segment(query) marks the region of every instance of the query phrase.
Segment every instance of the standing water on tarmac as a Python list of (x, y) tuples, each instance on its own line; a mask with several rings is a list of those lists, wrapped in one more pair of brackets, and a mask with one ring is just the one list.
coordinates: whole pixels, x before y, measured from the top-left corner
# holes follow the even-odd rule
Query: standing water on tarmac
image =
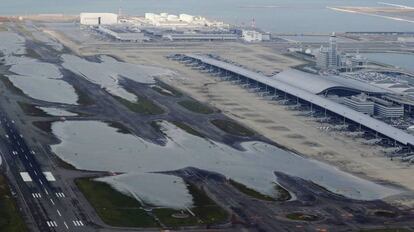
[[(364, 180), (317, 161), (305, 158), (263, 142), (255, 141), (242, 143), (243, 151), (235, 149), (229, 146), (206, 139), (191, 135), (169, 123), (163, 121), (160, 125), (168, 140), (164, 146), (153, 144), (130, 134), (123, 134), (103, 122), (91, 121), (68, 121), (53, 123), (52, 129), (54, 134), (60, 139), (62, 143), (52, 146), (53, 151), (64, 160), (79, 169), (118, 172), (123, 172), (127, 175), (140, 175), (151, 172), (168, 171), (189, 167), (194, 167), (220, 173), (260, 192), (270, 195), (274, 194), (274, 182), (278, 182), (272, 172), (277, 171), (296, 176), (312, 181), (336, 193), (357, 199), (376, 199), (386, 197), (398, 193), (399, 191)], [(145, 185), (146, 179), (122, 177), (120, 181), (115, 177), (109, 181), (116, 187), (122, 186), (121, 191), (129, 190), (140, 196), (140, 189), (135, 187)], [(173, 202), (177, 199), (165, 200), (172, 195), (160, 196), (155, 192), (159, 191), (169, 192), (174, 188), (184, 188), (179, 184), (169, 184), (164, 186), (160, 184), (153, 192), (156, 199), (151, 202)], [(186, 194), (179, 189), (173, 191), (181, 194), (181, 201), (186, 207)], [(148, 188), (144, 194), (145, 198), (151, 198), (149, 192)], [(163, 182), (169, 181), (163, 178)]]

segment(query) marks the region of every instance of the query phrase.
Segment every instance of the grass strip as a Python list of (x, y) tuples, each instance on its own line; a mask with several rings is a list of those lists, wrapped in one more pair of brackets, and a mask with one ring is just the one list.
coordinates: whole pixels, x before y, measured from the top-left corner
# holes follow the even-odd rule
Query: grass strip
[(48, 133), (52, 133), (52, 121), (37, 121), (33, 122), (33, 125), (40, 129), (41, 130)]
[[(153, 86), (152, 89), (153, 89), (159, 93), (166, 96), (180, 97), (184, 95), (179, 91), (172, 87), (164, 83), (159, 81), (158, 83), (157, 81), (157, 85)], [(166, 90), (168, 91), (165, 91)]]
[(214, 110), (207, 106), (199, 102), (191, 100), (182, 100), (184, 101), (179, 101), (178, 104), (190, 111), (201, 114), (210, 114), (214, 113)]
[(156, 227), (158, 226), (154, 219), (150, 216), (142, 209), (140, 203), (135, 198), (126, 195), (112, 188), (109, 184), (97, 181), (87, 178), (82, 178), (75, 181), (76, 184), (94, 208), (102, 220), (107, 224), (112, 226), (129, 227)]
[(212, 120), (211, 123), (220, 129), (225, 132), (233, 135), (246, 137), (253, 136), (254, 134), (254, 132), (235, 122), (228, 120), (218, 119), (214, 119), (216, 120)]
[(173, 124), (179, 128), (192, 135), (197, 136), (203, 138), (205, 138), (205, 135), (198, 131), (193, 128), (187, 124), (183, 122), (177, 121), (172, 121)]
[(19, 101), (18, 104), (23, 111), (26, 115), (34, 116), (38, 116), (45, 117), (50, 116), (42, 110), (38, 108), (34, 105)]
[(0, 232), (23, 232), (27, 231), (25, 223), (22, 217), (19, 212), (17, 205), (14, 199), (11, 194), (8, 183), (7, 179), (4, 175), (0, 175)]
[(276, 201), (276, 199), (272, 197), (265, 195), (242, 184), (231, 179), (229, 179), (229, 183), (238, 190), (246, 195), (260, 200), (269, 201)]
[(149, 115), (154, 115), (163, 114), (164, 110), (153, 102), (147, 98), (142, 96), (138, 96), (139, 101), (133, 102), (132, 102), (118, 96), (112, 95), (115, 99), (125, 106), (130, 110), (137, 113)]
[[(187, 187), (189, 192), (193, 198), (193, 202), (194, 206), (190, 210), (196, 215), (193, 216), (185, 210), (164, 209), (164, 208), (155, 209), (153, 212), (160, 220), (164, 224), (168, 226), (173, 228), (177, 228), (181, 226), (208, 225), (218, 224), (226, 221), (229, 217), (228, 213), (219, 206), (212, 200), (211, 200), (203, 190), (201, 190), (192, 184), (187, 183)], [(177, 218), (173, 216), (175, 214), (186, 214), (189, 216), (185, 218)]]

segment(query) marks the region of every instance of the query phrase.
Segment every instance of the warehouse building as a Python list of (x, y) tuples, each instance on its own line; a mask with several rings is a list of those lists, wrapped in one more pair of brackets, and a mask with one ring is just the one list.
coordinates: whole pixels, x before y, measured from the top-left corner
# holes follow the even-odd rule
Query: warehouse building
[(118, 16), (117, 14), (109, 13), (81, 13), (80, 16), (80, 24), (85, 25), (108, 25), (117, 24), (118, 22)]

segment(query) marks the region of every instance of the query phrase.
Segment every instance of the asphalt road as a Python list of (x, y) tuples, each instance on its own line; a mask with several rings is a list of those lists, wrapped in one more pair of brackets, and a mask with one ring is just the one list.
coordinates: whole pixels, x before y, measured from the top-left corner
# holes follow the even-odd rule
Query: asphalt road
[(44, 172), (51, 172), (53, 174), (50, 169), (39, 164), (36, 157), (37, 153), (27, 145), (24, 137), (18, 130), (14, 121), (9, 119), (4, 113), (0, 113), (1, 125), (4, 131), (1, 133), (0, 146), (1, 152), (6, 164), (8, 174), (13, 177), (11, 181), (14, 189), (12, 189), (14, 195), (19, 198), (23, 206), (22, 210), (27, 212), (24, 214), (28, 216), (27, 221), (29, 221), (29, 228), (38, 231), (91, 231), (81, 212), (78, 211), (71, 200), (70, 194), (65, 185), (60, 183), (59, 178), (55, 176), (47, 178)]

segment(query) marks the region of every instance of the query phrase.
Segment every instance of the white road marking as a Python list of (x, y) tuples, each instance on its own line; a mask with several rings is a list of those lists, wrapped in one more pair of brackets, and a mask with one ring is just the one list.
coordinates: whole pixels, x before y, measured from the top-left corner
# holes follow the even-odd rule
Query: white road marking
[(64, 224), (67, 229), (69, 229), (68, 225), (67, 224), (65, 220), (64, 223)]
[(34, 173), (37, 177), (37, 173), (34, 169)]
[(83, 222), (80, 220), (75, 220), (74, 219), (73, 224), (78, 227), (78, 226), (81, 227), (79, 226), (84, 226)]
[(49, 182), (51, 182), (56, 181), (56, 180), (52, 173), (50, 172), (43, 172), (44, 175)]
[(51, 227), (57, 227), (57, 223), (54, 221), (46, 221), (48, 226)]
[(40, 184), (43, 185), (43, 184), (42, 180), (39, 179)]
[(56, 204), (54, 202), (53, 199), (50, 199), (50, 200), (53, 206), (54, 205)]
[(42, 198), (41, 194), (39, 193), (32, 193), (33, 198)]
[(49, 194), (46, 188), (44, 188), (45, 193), (48, 195), (49, 195)]
[[(28, 166), (33, 167), (31, 163), (28, 164), (30, 165)], [(36, 175), (37, 175), (36, 171), (34, 171)]]
[(57, 212), (60, 217), (62, 216), (59, 210), (57, 208)]
[(20, 172), (20, 174), (24, 182), (32, 182), (32, 178), (30, 176), (28, 172)]
[(64, 196), (66, 195), (62, 192), (58, 192), (60, 193), (56, 193), (56, 196), (60, 198), (66, 197)]

